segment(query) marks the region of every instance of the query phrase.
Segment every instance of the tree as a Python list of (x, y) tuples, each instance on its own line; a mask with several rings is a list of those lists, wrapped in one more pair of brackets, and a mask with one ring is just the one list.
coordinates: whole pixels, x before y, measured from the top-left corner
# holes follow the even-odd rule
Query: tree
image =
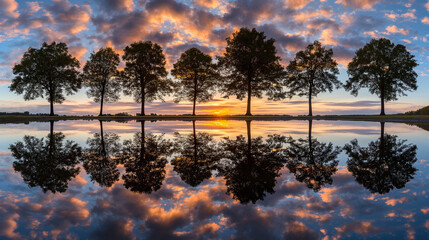
[(214, 169), (214, 165), (220, 160), (219, 150), (214, 142), (213, 137), (206, 133), (196, 133), (195, 120), (193, 120), (193, 133), (186, 136), (181, 136), (178, 132), (175, 136), (174, 152), (179, 155), (172, 159), (171, 163), (174, 167), (174, 169), (180, 176), (182, 180), (193, 187), (197, 186), (206, 179), (210, 178)]
[(311, 136), (312, 126), (312, 120), (309, 120), (309, 128), (308, 139), (300, 139), (296, 140), (292, 139), (289, 140), (289, 146), (285, 150), (285, 154), (288, 160), (285, 164), (291, 173), (295, 174), (296, 180), (303, 182), (311, 189), (317, 193), (325, 184), (332, 184), (332, 176), (337, 170), (337, 166), (339, 162), (337, 159), (338, 154), (342, 151), (340, 147), (334, 147), (332, 143), (323, 143), (319, 141)]
[(348, 169), (355, 177), (357, 182), (361, 184), (373, 193), (385, 194), (396, 188), (399, 189), (405, 187), (406, 183), (412, 179), (417, 170), (413, 165), (417, 161), (416, 154), (417, 146), (413, 144), (406, 144), (406, 140), (397, 139), (397, 136), (386, 134), (384, 132), (384, 122), (381, 122), (381, 131), (380, 138), (376, 141), (371, 141), (367, 147), (360, 147), (356, 139), (352, 140), (350, 144), (346, 144), (344, 148), (348, 157), (347, 163)]
[(64, 142), (65, 136), (62, 132), (53, 133), (54, 121), (50, 121), (50, 132), (46, 138), (39, 138), (32, 136), (25, 135), (23, 140), (9, 146), (13, 157), (18, 160), (13, 162), (13, 167), (15, 171), (20, 172), (24, 181), (31, 187), (39, 186), (44, 192), (51, 191), (52, 193), (61, 192), (65, 192), (68, 188), (68, 182), (79, 174), (80, 169), (77, 165), (79, 162), (82, 151), (81, 147), (73, 141), (68, 141)]
[(33, 100), (39, 97), (46, 98), (50, 103), (50, 115), (54, 116), (54, 103), (62, 103), (65, 99), (65, 94), (70, 95), (78, 91), (81, 87), (81, 79), (77, 70), (79, 67), (79, 61), (68, 53), (68, 48), (66, 44), (53, 42), (48, 45), (45, 41), (40, 49), (30, 48), (25, 52), (19, 64), (15, 64), (13, 68), (13, 74), (16, 75), (11, 84), (10, 89), (18, 94), (24, 94), (24, 100)]
[(88, 138), (87, 143), (88, 147), (84, 150), (82, 158), (84, 170), (91, 176), (91, 180), (96, 181), (100, 186), (104, 186), (108, 187), (112, 186), (115, 182), (119, 180), (119, 176), (120, 174), (117, 166), (119, 162), (118, 157), (121, 147), (119, 140), (119, 136), (114, 133), (104, 133), (103, 128), (103, 124), (100, 119), (100, 133), (95, 133), (93, 138)]
[(167, 158), (171, 153), (172, 144), (167, 140), (163, 139), (163, 136), (156, 136), (152, 134), (146, 135), (144, 131), (144, 120), (141, 123), (141, 132), (135, 134), (133, 140), (125, 140), (123, 144), (121, 159), (124, 164), (126, 173), (122, 177), (124, 181), (124, 186), (134, 192), (145, 193), (149, 193), (159, 190), (166, 175), (165, 167), (167, 162)]
[(172, 82), (167, 77), (167, 72), (165, 67), (166, 61), (161, 47), (157, 44), (150, 41), (140, 42), (142, 41), (133, 43), (124, 49), (124, 54), (122, 57), (125, 62), (125, 68), (123, 72), (123, 83), (124, 93), (127, 95), (133, 95), (136, 102), (141, 102), (141, 115), (145, 116), (144, 106), (146, 101), (151, 102), (157, 99), (163, 100), (163, 96), (172, 93)]
[(319, 41), (314, 41), (314, 43), (307, 46), (305, 50), (297, 52), (295, 59), (291, 61), (287, 68), (288, 78), (285, 82), (285, 86), (290, 89), (289, 96), (291, 98), (296, 95), (301, 96), (307, 96), (309, 100), (309, 116), (312, 116), (312, 98), (317, 96), (320, 93), (328, 91), (332, 93), (333, 87), (338, 88), (342, 86), (341, 82), (337, 79), (336, 74), (339, 74), (336, 61), (332, 59), (333, 53), (332, 49), (326, 50)]
[(357, 51), (353, 59), (348, 65), (348, 74), (350, 77), (345, 86), (346, 90), (351, 92), (352, 95), (357, 96), (358, 92), (361, 88), (368, 88), (371, 94), (375, 94), (381, 99), (381, 110), (380, 115), (385, 115), (385, 111), (384, 106), (385, 102), (397, 100), (399, 96), (406, 95), (406, 91), (417, 90), (417, 74), (413, 69), (418, 65), (413, 55), (408, 52), (405, 46), (400, 44), (396, 45), (386, 38), (372, 40), (362, 48)]
[(99, 116), (102, 116), (103, 112), (103, 106), (104, 102), (115, 102), (119, 99), (120, 87), (121, 89), (120, 81), (118, 81), (119, 73), (117, 69), (120, 61), (119, 54), (115, 52), (112, 48), (108, 47), (109, 48), (102, 48), (96, 52), (91, 53), (90, 59), (85, 65), (83, 69), (83, 75), (84, 85), (89, 88), (87, 92), (88, 97), (93, 97), (95, 102), (100, 102), (100, 112)]
[(273, 151), (273, 149), (280, 149), (286, 140), (283, 136), (277, 135), (270, 136), (264, 141), (261, 137), (255, 138), (251, 138), (251, 132), (250, 121), (247, 121), (247, 142), (244, 136), (240, 135), (233, 139), (226, 138), (220, 143), (223, 154), (223, 162), (218, 166), (219, 174), (224, 177), (227, 188), (227, 193), (232, 194), (233, 198), (239, 200), (241, 204), (246, 204), (250, 202), (255, 203), (259, 200), (263, 200), (267, 192), (273, 195), (276, 182), (276, 177), (280, 177), (280, 169), (282, 168), (284, 158), (279, 151)]
[(263, 32), (259, 32), (254, 29), (250, 30), (247, 28), (242, 28), (233, 34), (232, 38), (227, 38), (227, 46), (223, 57), (219, 57), (218, 62), (220, 67), (220, 71), (223, 76), (224, 82), (220, 88), (225, 98), (234, 95), (241, 100), (247, 95), (247, 110), (246, 115), (251, 117), (251, 96), (261, 98), (264, 92), (271, 100), (276, 100), (284, 97), (282, 81), (284, 77), (284, 69), (280, 63), (280, 58), (276, 54), (276, 49), (274, 45), (274, 39), (267, 39)]
[(179, 102), (182, 98), (193, 102), (193, 111), (192, 115), (195, 116), (195, 112), (196, 102), (206, 102), (212, 100), (215, 93), (216, 83), (219, 79), (219, 75), (216, 70), (216, 64), (212, 63), (212, 58), (208, 55), (205, 54), (196, 48), (190, 48), (182, 54), (179, 60), (175, 63), (171, 74), (176, 78), (180, 80), (179, 88), (175, 92), (177, 97), (175, 102)]

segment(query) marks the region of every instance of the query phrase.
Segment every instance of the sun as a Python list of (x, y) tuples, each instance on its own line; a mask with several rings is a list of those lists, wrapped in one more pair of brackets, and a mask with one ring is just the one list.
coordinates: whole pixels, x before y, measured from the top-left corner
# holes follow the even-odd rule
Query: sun
[(228, 114), (228, 109), (216, 109), (218, 110), (214, 110), (213, 113), (215, 115), (219, 116), (223, 116)]

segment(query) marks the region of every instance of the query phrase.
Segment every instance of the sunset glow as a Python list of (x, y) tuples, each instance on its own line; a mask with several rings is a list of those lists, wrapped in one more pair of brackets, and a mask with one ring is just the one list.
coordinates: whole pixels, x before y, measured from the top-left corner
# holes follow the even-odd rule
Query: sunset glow
[[(21, 97), (9, 91), (9, 87), (14, 76), (11, 70), (29, 47), (38, 48), (42, 42), (65, 42), (69, 47), (70, 53), (80, 61), (80, 72), (92, 52), (104, 47), (111, 47), (121, 55), (125, 46), (137, 41), (149, 40), (159, 44), (165, 53), (168, 71), (170, 71), (182, 52), (194, 46), (214, 58), (225, 53), (226, 39), (242, 27), (254, 28), (265, 33), (268, 38), (274, 38), (277, 52), (281, 59), (281, 64), (285, 66), (292, 60), (296, 52), (302, 50), (316, 39), (334, 51), (333, 57), (340, 65), (339, 80), (343, 83), (348, 79), (347, 66), (356, 51), (374, 38), (387, 38), (397, 44), (403, 44), (416, 58), (419, 65), (416, 69), (418, 90), (387, 104), (385, 109), (389, 113), (395, 113), (418, 109), (428, 104), (424, 92), (429, 86), (428, 50), (426, 46), (428, 41), (428, 5), (426, 1), (404, 1), (394, 2), (349, 0), (345, 1), (244, 1), (216, 0), (212, 1), (152, 0), (148, 1), (126, 0), (108, 0), (87, 2), (79, 0), (44, 0), (31, 2), (19, 0), (2, 0), (0, 4), (2, 21), (0, 21), (0, 109), (7, 112), (20, 111), (29, 111), (33, 113), (45, 113), (49, 111), (49, 105), (45, 99), (38, 98), (25, 103)], [(378, 98), (364, 90), (355, 98), (341, 88), (330, 93), (321, 93), (314, 100), (314, 114), (375, 114), (379, 111)], [(264, 94), (261, 99), (253, 99), (253, 114), (278, 114), (301, 115), (307, 112), (306, 98), (296, 97), (279, 101), (270, 101)], [(225, 100), (223, 93), (217, 93), (212, 101), (200, 104), (197, 108), (197, 114), (229, 115), (244, 114), (246, 107), (246, 99), (238, 100), (232, 96)], [(74, 95), (67, 97), (63, 104), (56, 104), (58, 114), (75, 115), (97, 115), (98, 105), (88, 99), (83, 88)], [(147, 104), (147, 113), (168, 114), (186, 114), (192, 111), (192, 103), (185, 101), (175, 104), (173, 96), (166, 96), (164, 102), (158, 100)], [(139, 111), (139, 104), (134, 102), (132, 97), (121, 95), (118, 103), (106, 103), (105, 113), (127, 112), (133, 115)], [(125, 69), (123, 60), (117, 69)]]

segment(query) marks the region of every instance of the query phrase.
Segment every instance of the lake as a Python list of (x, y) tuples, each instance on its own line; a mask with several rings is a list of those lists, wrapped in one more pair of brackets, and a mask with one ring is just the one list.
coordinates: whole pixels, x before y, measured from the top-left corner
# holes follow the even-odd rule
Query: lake
[(32, 122), (25, 124), (0, 124), (0, 238), (45, 239), (286, 239), (427, 239), (429, 232), (429, 132), (417, 126), (400, 123), (361, 122), (351, 121), (239, 121), (227, 120), (205, 121), (108, 122), (82, 121)]

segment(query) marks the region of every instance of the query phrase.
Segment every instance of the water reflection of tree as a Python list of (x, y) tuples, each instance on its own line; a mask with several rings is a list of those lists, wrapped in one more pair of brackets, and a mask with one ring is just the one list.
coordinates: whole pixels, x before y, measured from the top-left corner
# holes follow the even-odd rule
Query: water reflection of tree
[(309, 120), (309, 131), (307, 140), (301, 138), (297, 140), (291, 139), (290, 138), (289, 147), (285, 149), (286, 155), (289, 159), (286, 164), (287, 168), (295, 175), (296, 180), (303, 182), (307, 185), (308, 188), (312, 189), (316, 192), (320, 190), (323, 185), (332, 184), (332, 176), (337, 170), (338, 161), (336, 158), (341, 151), (340, 147), (334, 147), (332, 143), (325, 143), (319, 142), (316, 138), (312, 138), (311, 134), (312, 130), (312, 120)]
[(369, 143), (368, 147), (360, 147), (357, 140), (352, 140), (350, 144), (346, 144), (345, 149), (348, 156), (348, 162), (347, 160), (348, 169), (355, 177), (357, 182), (361, 184), (373, 193), (384, 194), (395, 188), (399, 189), (404, 187), (406, 183), (410, 181), (417, 170), (413, 165), (417, 160), (416, 155), (417, 146), (413, 144), (405, 144), (406, 140), (397, 139), (397, 136), (386, 134), (384, 132), (384, 124), (382, 121), (381, 126), (381, 133), (380, 137), (377, 141), (373, 141)]
[(87, 173), (91, 176), (91, 180), (95, 181), (102, 186), (110, 187), (118, 180), (120, 174), (117, 168), (118, 161), (117, 156), (120, 150), (119, 136), (114, 133), (104, 133), (103, 128), (103, 123), (100, 119), (100, 133), (95, 133), (93, 137), (87, 140), (88, 147), (86, 148), (82, 157), (83, 162), (83, 166)]
[(213, 137), (206, 133), (196, 133), (195, 120), (193, 120), (193, 133), (186, 136), (181, 136), (180, 134), (176, 134), (176, 138), (174, 146), (174, 151), (179, 154), (170, 162), (174, 167), (174, 169), (180, 176), (183, 181), (194, 187), (199, 185), (203, 181), (210, 178), (215, 164), (220, 158), (218, 149)]
[(283, 157), (278, 150), (281, 149), (287, 138), (277, 135), (270, 136), (264, 141), (261, 137), (251, 138), (251, 130), (250, 121), (247, 121), (247, 142), (244, 136), (237, 136), (235, 140), (226, 138), (221, 143), (221, 149), (223, 152), (223, 157), (222, 161), (219, 165), (219, 174), (225, 178), (228, 193), (232, 194), (233, 198), (238, 200), (244, 204), (250, 202), (254, 203), (259, 200), (263, 200), (267, 192), (271, 194), (274, 193), (274, 189), (276, 182), (276, 178), (280, 175), (279, 171), (283, 165)]
[(145, 193), (150, 193), (158, 190), (162, 185), (166, 173), (165, 168), (167, 161), (166, 157), (171, 154), (171, 150), (172, 146), (171, 142), (163, 138), (163, 136), (158, 136), (151, 134), (145, 135), (144, 128), (144, 120), (141, 123), (141, 132), (135, 134), (133, 140), (125, 140), (123, 144), (121, 158), (124, 163), (126, 172), (122, 177), (126, 188), (136, 192)]
[(13, 157), (17, 159), (13, 164), (14, 170), (21, 173), (23, 180), (31, 187), (39, 186), (45, 192), (49, 191), (54, 192), (65, 192), (68, 188), (68, 183), (72, 178), (76, 177), (80, 170), (76, 165), (79, 163), (79, 158), (82, 153), (81, 147), (73, 141), (64, 141), (65, 135), (61, 132), (54, 133), (54, 121), (50, 121), (50, 132), (45, 139), (26, 135), (22, 141), (10, 145), (10, 149)]

